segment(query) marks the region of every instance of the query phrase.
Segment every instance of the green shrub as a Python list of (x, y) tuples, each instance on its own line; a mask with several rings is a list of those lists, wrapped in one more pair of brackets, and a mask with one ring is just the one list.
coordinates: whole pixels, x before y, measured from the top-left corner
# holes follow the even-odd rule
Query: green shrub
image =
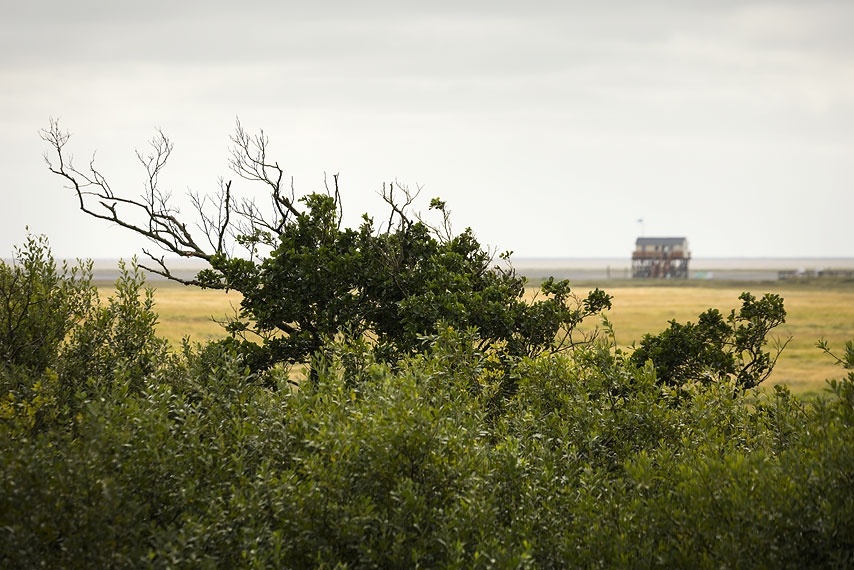
[(689, 322), (684, 325), (672, 320), (669, 327), (656, 336), (646, 334), (631, 358), (639, 367), (648, 361), (652, 362), (662, 383), (677, 385), (706, 378), (734, 377), (738, 386), (745, 390), (755, 387), (769, 376), (784, 345), (779, 347), (776, 356), (764, 351), (770, 331), (785, 322), (785, 311), (782, 298), (775, 294), (767, 294), (758, 300), (751, 294), (744, 291), (739, 298), (743, 304), (737, 313), (734, 309), (726, 319), (717, 309), (711, 309), (700, 315), (696, 324)]
[(96, 293), (91, 283), (91, 262), (69, 268), (64, 262), (60, 272), (51, 254), (46, 237), (29, 235), (23, 248), (16, 248), (13, 261), (9, 263), (0, 260), (0, 365), (3, 369), (16, 368), (38, 374), (57, 363), (58, 349), (70, 330), (86, 313)]
[[(802, 401), (781, 387), (770, 393), (746, 393), (735, 377), (712, 383), (663, 384), (654, 369), (602, 342), (562, 355), (511, 357), (498, 345), (482, 345), (475, 330), (444, 327), (423, 340), (428, 349), (391, 365), (382, 361), (361, 338), (332, 341), (314, 359), (315, 380), (293, 390), (286, 370), (270, 369), (261, 383), (239, 352), (227, 344), (190, 345), (168, 354), (154, 333), (151, 294), (139, 296), (142, 280), (131, 270), (120, 281), (117, 294), (105, 307), (95, 302), (72, 326), (46, 369), (18, 368), (6, 375), (0, 427), (0, 567), (383, 568), (418, 567), (471, 568), (662, 568), (685, 567), (847, 568), (854, 562), (854, 374), (833, 383), (828, 398)], [(43, 415), (36, 424), (9, 387), (29, 382), (30, 405)], [(854, 343), (849, 344), (839, 364), (854, 367)]]
[(167, 359), (167, 343), (155, 335), (156, 314), (153, 310), (153, 290), (143, 290), (144, 278), (135, 264), (129, 268), (120, 262), (121, 275), (116, 282), (116, 293), (104, 306), (91, 282), (91, 262), (58, 272), (45, 238), (29, 237), (26, 246), (17, 252), (16, 261), (13, 265), (0, 264), (0, 292), (6, 297), (0, 308), (0, 320), (5, 334), (0, 342), (3, 352), (0, 362), (0, 421), (7, 436), (18, 437), (59, 424), (70, 425), (81, 404), (90, 398), (112, 392), (112, 384), (118, 382), (137, 391), (146, 377)]

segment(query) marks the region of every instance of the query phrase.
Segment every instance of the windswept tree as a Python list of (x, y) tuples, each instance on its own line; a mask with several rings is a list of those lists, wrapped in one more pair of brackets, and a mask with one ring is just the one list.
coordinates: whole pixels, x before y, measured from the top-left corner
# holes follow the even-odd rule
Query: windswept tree
[[(547, 351), (561, 351), (587, 339), (575, 329), (581, 321), (610, 307), (610, 297), (597, 288), (581, 299), (572, 293), (568, 281), (545, 281), (535, 302), (523, 300), (526, 280), (507, 264), (494, 264), (493, 255), (481, 246), (470, 229), (454, 234), (445, 202), (435, 198), (429, 203), (438, 221), (434, 224), (412, 210), (417, 193), (398, 183), (385, 184), (380, 193), (388, 208), (388, 216), (379, 222), (365, 214), (358, 228), (342, 228), (342, 204), (337, 175), (326, 181), (324, 191), (298, 196), (280, 164), (268, 155), (269, 140), (265, 134), (251, 135), (237, 122), (229, 166), (236, 179), (221, 179), (214, 194), (189, 194), (194, 212), (186, 217), (159, 182), (174, 146), (163, 132), (156, 132), (147, 154), (136, 152), (145, 173), (145, 193), (136, 197), (116, 191), (92, 160), (83, 170), (75, 167), (67, 150), (70, 135), (54, 120), (41, 136), (51, 147), (46, 159), (50, 171), (66, 180), (84, 213), (148, 238), (159, 250), (142, 250), (150, 261), (140, 267), (186, 285), (239, 291), (243, 296), (238, 314), (226, 327), (254, 369), (263, 369), (281, 362), (308, 362), (327, 340), (342, 334), (368, 337), (379, 358), (390, 361), (424, 349), (423, 337), (436, 333), (439, 326), (477, 329), (482, 348), (499, 345), (510, 356), (535, 355)], [(167, 255), (197, 258), (210, 265), (191, 279), (184, 279), (171, 270)], [(266, 186), (268, 202), (263, 205), (239, 192), (234, 180)]]

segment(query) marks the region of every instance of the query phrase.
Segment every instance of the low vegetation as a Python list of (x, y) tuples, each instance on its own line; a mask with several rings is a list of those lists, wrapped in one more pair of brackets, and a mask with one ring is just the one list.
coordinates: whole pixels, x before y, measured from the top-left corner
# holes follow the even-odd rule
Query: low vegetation
[[(28, 302), (2, 313), (3, 325), (27, 323), (3, 339), (0, 373), (0, 567), (412, 567), (493, 568), (851, 567), (854, 550), (854, 342), (836, 359), (848, 376), (831, 383), (832, 397), (803, 401), (781, 386), (769, 394), (743, 389), (732, 374), (717, 375), (714, 382), (663, 383), (651, 361), (640, 364), (614, 345), (612, 333), (560, 355), (512, 356), (500, 346), (482, 344), (476, 330), (445, 326), (423, 338), (424, 350), (393, 363), (383, 362), (360, 337), (331, 341), (314, 358), (315, 381), (293, 390), (283, 369), (275, 368), (259, 377), (228, 344), (183, 345), (173, 350), (156, 334), (153, 300), (133, 267), (126, 269), (106, 303), (93, 294), (85, 266), (76, 274), (59, 270), (36, 239), (18, 253), (18, 266), (3, 265), (2, 290)], [(29, 330), (63, 330), (63, 340), (34, 344)], [(47, 302), (76, 309), (60, 312), (42, 310)], [(13, 351), (18, 339), (27, 339), (28, 351)]]

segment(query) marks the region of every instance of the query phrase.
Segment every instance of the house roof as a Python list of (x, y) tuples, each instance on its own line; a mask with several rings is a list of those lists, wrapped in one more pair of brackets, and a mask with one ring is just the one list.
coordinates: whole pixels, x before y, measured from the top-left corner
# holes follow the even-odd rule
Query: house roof
[(683, 237), (638, 237), (636, 241), (636, 246), (661, 245), (672, 246), (679, 245), (687, 244), (687, 238)]

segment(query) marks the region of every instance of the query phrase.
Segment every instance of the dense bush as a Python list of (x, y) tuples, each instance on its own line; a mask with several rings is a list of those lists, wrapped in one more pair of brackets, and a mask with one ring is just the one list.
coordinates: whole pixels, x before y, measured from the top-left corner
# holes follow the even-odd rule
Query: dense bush
[(766, 294), (760, 299), (745, 291), (740, 297), (742, 305), (737, 312), (733, 309), (726, 318), (716, 309), (710, 309), (700, 315), (696, 324), (688, 322), (683, 325), (674, 320), (670, 321), (670, 327), (656, 336), (646, 334), (631, 357), (635, 364), (642, 365), (648, 360), (652, 362), (658, 374), (659, 380), (665, 384), (678, 385), (703, 378), (716, 379), (722, 376), (731, 376), (742, 389), (754, 388), (769, 376), (786, 343), (779, 345), (775, 356), (765, 349), (770, 331), (785, 322), (786, 313), (782, 298), (775, 294)]
[(153, 290), (142, 290), (144, 279), (137, 267), (120, 264), (121, 276), (116, 282), (116, 293), (103, 305), (92, 282), (91, 263), (82, 263), (70, 270), (66, 265), (59, 271), (44, 238), (29, 237), (26, 246), (18, 251), (14, 263), (0, 262), (0, 289), (4, 302), (0, 303), (0, 324), (4, 332), (0, 341), (0, 376), (3, 398), (0, 402), (0, 417), (12, 431), (25, 429), (35, 432), (69, 421), (77, 412), (84, 395), (96, 388), (110, 389), (117, 382), (138, 388), (148, 374), (167, 358), (168, 343), (155, 335), (156, 315), (153, 311)]
[(16, 249), (13, 262), (0, 262), (0, 365), (3, 369), (21, 368), (38, 373), (55, 364), (59, 346), (69, 331), (88, 309), (92, 302), (95, 291), (91, 284), (91, 263), (69, 268), (65, 263), (60, 272), (49, 251), (46, 238), (29, 235), (25, 247)]
[[(612, 345), (599, 343), (559, 356), (512, 357), (500, 348), (481, 348), (477, 332), (446, 327), (424, 340), (432, 348), (390, 367), (359, 339), (330, 344), (315, 360), (316, 381), (292, 391), (285, 372), (274, 368), (263, 383), (227, 345), (185, 346), (167, 353), (152, 331), (157, 317), (133, 270), (119, 281), (119, 294), (105, 306), (95, 303), (72, 325), (47, 368), (8, 367), (3, 375), (0, 415), (0, 568), (75, 567), (494, 568), (850, 567), (854, 561), (854, 373), (832, 384), (833, 395), (804, 402), (780, 387), (772, 393), (745, 392), (736, 381), (663, 385), (650, 365), (639, 367)], [(839, 363), (854, 367), (854, 345), (850, 345)], [(18, 399), (27, 384), (31, 399)]]

